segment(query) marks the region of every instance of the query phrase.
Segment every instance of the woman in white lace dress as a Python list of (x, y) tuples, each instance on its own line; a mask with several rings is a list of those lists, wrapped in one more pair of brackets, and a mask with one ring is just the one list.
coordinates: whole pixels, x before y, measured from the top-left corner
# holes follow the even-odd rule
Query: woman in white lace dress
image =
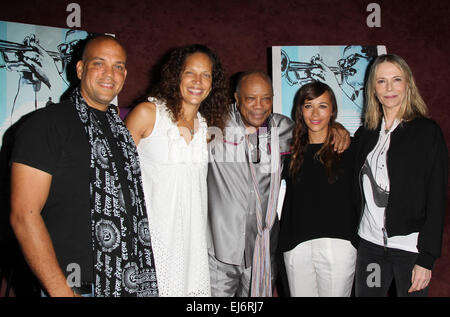
[(162, 68), (161, 81), (146, 102), (140, 103), (130, 112), (125, 121), (138, 148), (139, 158), (141, 166), (145, 198), (147, 207), (160, 296), (210, 296), (210, 284), (206, 238), (207, 204), (206, 180), (208, 159), (207, 150), (207, 126), (223, 129), (227, 118), (229, 101), (227, 95), (227, 86), (223, 70), (217, 56), (207, 47), (200, 45), (191, 45), (175, 49), (171, 54), (168, 61)]

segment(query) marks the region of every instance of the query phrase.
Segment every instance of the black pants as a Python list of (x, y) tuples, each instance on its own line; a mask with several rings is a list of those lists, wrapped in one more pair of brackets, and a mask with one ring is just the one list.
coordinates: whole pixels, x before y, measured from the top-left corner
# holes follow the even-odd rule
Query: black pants
[(387, 296), (392, 280), (395, 279), (395, 284), (398, 297), (426, 297), (428, 293), (428, 287), (420, 291), (408, 293), (411, 284), (412, 271), (416, 261), (418, 253), (416, 253), (390, 248), (386, 248), (361, 239), (357, 255), (355, 279), (355, 296), (360, 297), (382, 297)]

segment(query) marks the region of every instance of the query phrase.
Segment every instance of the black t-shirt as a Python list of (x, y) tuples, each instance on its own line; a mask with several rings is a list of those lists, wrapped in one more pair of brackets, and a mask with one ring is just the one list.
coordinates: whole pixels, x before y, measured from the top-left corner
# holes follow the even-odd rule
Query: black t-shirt
[(52, 240), (56, 255), (62, 270), (67, 277), (74, 270), (67, 266), (73, 263), (79, 265), (81, 269), (81, 283), (93, 282), (93, 264), (92, 237), (90, 207), (89, 178), (90, 150), (87, 137), (75, 107), (69, 102), (64, 102), (60, 104), (54, 104), (38, 111), (29, 118), (17, 133), (12, 157), (12, 161), (24, 164), (39, 169), (52, 175), (52, 180), (49, 195), (41, 213)]
[(284, 176), (287, 185), (285, 198), (282, 211), (279, 244), (279, 251), (284, 252), (291, 250), (304, 241), (320, 238), (337, 238), (350, 241), (355, 247), (357, 243), (356, 225), (357, 217), (352, 198), (352, 192), (354, 161), (354, 155), (352, 146), (342, 154), (338, 175), (338, 179), (334, 184), (329, 184), (324, 165), (313, 157), (323, 144), (309, 144), (304, 157), (304, 161), (298, 174), (296, 182), (292, 182), (288, 176), (289, 160), (285, 165)]

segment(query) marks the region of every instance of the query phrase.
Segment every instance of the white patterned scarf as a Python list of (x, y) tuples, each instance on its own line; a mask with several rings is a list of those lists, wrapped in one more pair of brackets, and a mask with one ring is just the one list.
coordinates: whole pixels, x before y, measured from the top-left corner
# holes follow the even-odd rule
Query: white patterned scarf
[[(143, 192), (140, 167), (136, 147), (129, 132), (118, 115), (115, 107), (111, 105), (106, 112), (106, 116), (109, 126), (103, 129), (110, 129), (121, 157), (113, 157), (111, 147), (103, 131), (94, 111), (88, 106), (77, 88), (70, 97), (75, 106), (85, 130), (91, 151), (90, 158), (90, 195), (91, 219), (94, 257), (95, 297), (136, 297), (158, 296), (158, 289), (146, 209)], [(127, 177), (119, 180), (117, 160), (123, 160)], [(128, 191), (131, 202), (126, 206), (123, 191)]]

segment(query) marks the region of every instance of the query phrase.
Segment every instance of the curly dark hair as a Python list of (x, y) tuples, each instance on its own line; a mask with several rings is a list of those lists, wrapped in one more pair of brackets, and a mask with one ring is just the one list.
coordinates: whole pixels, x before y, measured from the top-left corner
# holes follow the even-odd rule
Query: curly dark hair
[(212, 87), (210, 93), (201, 104), (198, 111), (205, 119), (209, 127), (217, 127), (223, 130), (228, 119), (231, 100), (228, 94), (228, 82), (226, 78), (220, 61), (216, 54), (211, 51), (208, 47), (199, 44), (195, 44), (177, 48), (172, 51), (167, 62), (163, 65), (161, 73), (161, 80), (152, 92), (152, 96), (165, 101), (174, 122), (180, 120), (182, 105), (182, 98), (180, 90), (180, 86), (182, 74), (187, 57), (195, 53), (199, 52), (208, 56), (212, 63)]
[(331, 143), (331, 137), (330, 128), (335, 122), (337, 115), (337, 105), (335, 96), (331, 88), (326, 84), (319, 81), (315, 81), (304, 85), (300, 88), (295, 97), (295, 110), (294, 114), (295, 126), (293, 133), (292, 146), (291, 150), (292, 154), (289, 169), (289, 174), (293, 181), (295, 181), (302, 165), (309, 141), (308, 132), (308, 128), (304, 119), (302, 110), (303, 106), (307, 100), (312, 100), (322, 95), (324, 93), (328, 91), (332, 105), (332, 112), (328, 127), (328, 134), (326, 139), (320, 150), (314, 156), (325, 166), (325, 170), (328, 178), (328, 183), (333, 183), (337, 181), (337, 171), (339, 167), (340, 157), (333, 149)]

